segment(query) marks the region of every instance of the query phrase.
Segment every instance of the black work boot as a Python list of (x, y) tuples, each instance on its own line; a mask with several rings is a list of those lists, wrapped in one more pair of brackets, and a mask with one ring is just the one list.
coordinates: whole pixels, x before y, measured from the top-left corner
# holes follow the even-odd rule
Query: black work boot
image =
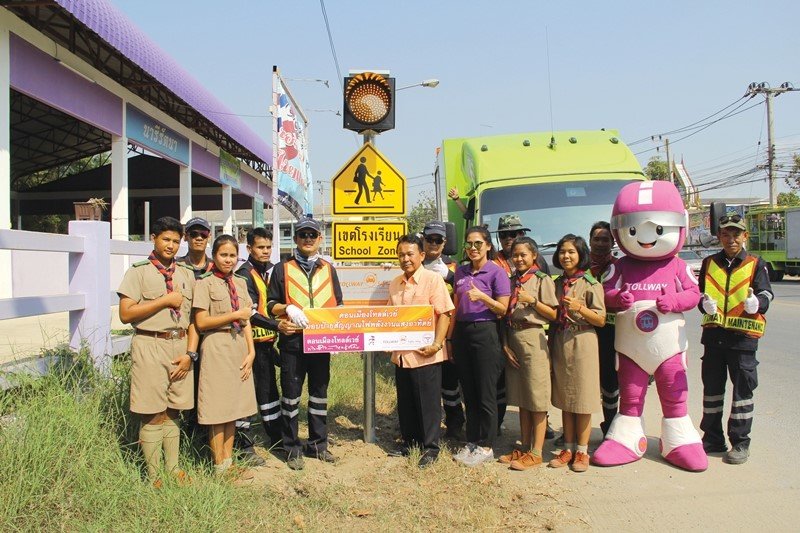
[(255, 452), (254, 445), (249, 435), (240, 429), (238, 429), (235, 434), (235, 439), (234, 446), (239, 460), (243, 463), (250, 467), (260, 467), (266, 465), (266, 461)]
[(749, 445), (744, 443), (739, 443), (734, 445), (732, 449), (727, 452), (723, 459), (724, 462), (730, 464), (744, 464), (748, 459), (750, 454), (749, 451)]

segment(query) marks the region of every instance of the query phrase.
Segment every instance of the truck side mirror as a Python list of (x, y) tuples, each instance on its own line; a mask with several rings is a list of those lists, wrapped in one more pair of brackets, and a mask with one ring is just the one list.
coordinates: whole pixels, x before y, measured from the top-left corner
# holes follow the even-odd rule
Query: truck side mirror
[(444, 222), (446, 230), (446, 241), (445, 246), (443, 252), (444, 255), (453, 256), (458, 253), (459, 243), (456, 242), (457, 240), (456, 228), (454, 222)]
[(719, 219), (727, 214), (727, 208), (725, 202), (719, 201), (715, 201), (710, 204), (710, 231), (713, 236), (716, 236), (718, 234), (719, 224)]

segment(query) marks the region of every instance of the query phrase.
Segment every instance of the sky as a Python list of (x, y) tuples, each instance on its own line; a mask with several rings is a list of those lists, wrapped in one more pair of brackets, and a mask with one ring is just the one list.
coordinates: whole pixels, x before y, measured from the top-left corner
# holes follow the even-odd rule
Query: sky
[[(766, 82), (773, 88), (787, 81), (800, 88), (797, 29), (800, 2), (779, 0), (763, 4), (736, 1), (610, 2), (579, 2), (408, 0), (402, 2), (326, 0), (324, 4), (342, 76), (352, 69), (388, 69), (399, 87), (435, 78), (441, 81), (437, 88), (413, 87), (396, 94), (396, 129), (380, 135), (375, 142), (380, 151), (406, 176), (411, 204), (432, 191), (435, 150), (445, 138), (539, 131), (616, 128), (644, 166), (651, 157), (665, 155), (649, 137), (722, 117), (729, 112), (738, 112), (698, 132), (693, 129), (668, 134), (672, 156), (683, 161), (704, 197), (768, 197), (766, 171), (740, 178), (734, 176), (766, 162), (767, 126), (763, 95), (740, 101), (750, 82)], [(330, 203), (330, 180), (359, 148), (361, 138), (342, 128), (340, 82), (319, 0), (270, 1), (266, 0), (112, 0), (128, 17), (261, 136), (271, 143), (271, 117), (272, 66), (277, 65), (298, 102), (309, 116), (310, 156), (317, 198)], [(787, 170), (791, 153), (800, 152), (800, 90), (774, 98), (774, 126), (777, 162)], [(777, 191), (789, 190), (780, 177)]]

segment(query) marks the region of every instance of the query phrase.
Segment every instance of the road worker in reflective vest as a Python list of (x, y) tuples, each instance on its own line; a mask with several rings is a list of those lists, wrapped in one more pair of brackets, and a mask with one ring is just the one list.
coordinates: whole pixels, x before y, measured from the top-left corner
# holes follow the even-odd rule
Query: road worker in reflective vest
[[(342, 305), (342, 293), (337, 274), (332, 265), (323, 259), (318, 253), (322, 241), (321, 226), (315, 219), (307, 218), (295, 224), (294, 239), (296, 247), (291, 257), (281, 262), (274, 268), (269, 280), (267, 311), (273, 317), (287, 316), (293, 326), (281, 328), (279, 335), (281, 398), (281, 412), (283, 435), (283, 447), (287, 453), (287, 465), (295, 471), (304, 468), (303, 454), (326, 462), (334, 462), (335, 459), (328, 449), (327, 414), (327, 390), (330, 377), (330, 354), (304, 354), (302, 343), (302, 329), (309, 325), (308, 319), (302, 310), (309, 308), (335, 307)], [(298, 435), (298, 416), (303, 383), (307, 373), (309, 382), (308, 420), (309, 438), (304, 446), (301, 442)]]
[[(725, 453), (722, 460), (730, 464), (743, 464), (749, 457), (750, 432), (754, 413), (753, 392), (758, 383), (756, 352), (759, 338), (764, 334), (766, 323), (764, 316), (773, 297), (766, 264), (762, 259), (748, 254), (744, 247), (748, 237), (747, 227), (739, 215), (721, 216), (717, 235), (724, 250), (704, 259), (700, 272), (699, 289), (704, 294), (698, 306), (703, 313), (701, 341), (705, 347), (702, 362), (702, 378), (704, 386), (703, 415), (700, 427), (704, 431), (703, 444), (706, 453)], [(728, 374), (733, 382), (733, 400), (727, 427), (732, 450), (727, 448), (722, 423), (725, 388)]]
[[(447, 239), (445, 223), (439, 221), (430, 221), (423, 228), (424, 249), (425, 255), (423, 262), (423, 267), (440, 275), (444, 280), (449, 293), (452, 297), (455, 272), (457, 265), (449, 256), (443, 254)], [(453, 439), (463, 439), (463, 427), (465, 420), (457, 370), (452, 359), (448, 359), (441, 366), (442, 381), (441, 394), (445, 415), (444, 421), (446, 428), (445, 437)]]
[(236, 272), (246, 279), (248, 291), (254, 304), (250, 321), (253, 334), (256, 355), (253, 366), (253, 373), (260, 415), (266, 435), (270, 438), (270, 447), (280, 448), (282, 436), (280, 414), (280, 403), (276, 377), (275, 366), (278, 362), (278, 355), (274, 348), (280, 323), (267, 313), (267, 293), (270, 274), (274, 266), (269, 260), (272, 252), (273, 234), (261, 226), (247, 232), (247, 242), (248, 258)]

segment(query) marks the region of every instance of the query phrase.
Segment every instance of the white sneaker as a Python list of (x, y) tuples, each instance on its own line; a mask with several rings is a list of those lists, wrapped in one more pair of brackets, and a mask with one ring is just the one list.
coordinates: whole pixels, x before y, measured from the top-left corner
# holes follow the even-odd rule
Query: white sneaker
[(493, 449), (489, 448), (485, 448), (478, 446), (469, 456), (461, 462), (466, 466), (471, 467), (475, 467), (486, 462), (494, 461), (494, 456)]
[(477, 445), (473, 443), (468, 443), (460, 449), (457, 453), (453, 455), (453, 459), (459, 462), (463, 462), (474, 452), (477, 447)]

